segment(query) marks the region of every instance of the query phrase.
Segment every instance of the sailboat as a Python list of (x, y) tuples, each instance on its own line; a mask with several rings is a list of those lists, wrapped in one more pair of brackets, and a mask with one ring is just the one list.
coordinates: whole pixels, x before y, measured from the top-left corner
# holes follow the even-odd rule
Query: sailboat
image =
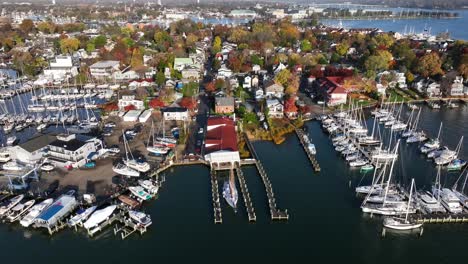
[(452, 160), (456, 159), (459, 154), (459, 152), (461, 148), (464, 136), (462, 136), (455, 150), (456, 151), (453, 151), (447, 148), (442, 151), (439, 156), (434, 158), (434, 162), (438, 165), (444, 165), (449, 164)]
[(440, 179), (440, 171), (441, 169), (439, 165), (438, 167), (438, 172), (436, 182), (433, 186), (432, 189), (433, 195), (438, 198), (447, 211), (454, 214), (461, 213), (463, 212), (463, 208), (460, 203), (460, 200), (455, 193), (451, 190), (447, 188), (441, 188)]
[(125, 134), (123, 132), (124, 148), (125, 146), (126, 157), (123, 161), (124, 164), (129, 168), (135, 170), (139, 172), (144, 172), (142, 173), (148, 172), (151, 168), (148, 162), (137, 160), (134, 158), (127, 141)]
[(229, 205), (236, 211), (237, 209), (238, 193), (236, 188), (235, 183), (234, 173), (232, 169), (230, 171), (229, 181), (225, 181), (223, 187), (223, 196)]
[(411, 183), (409, 199), (408, 198), (407, 208), (405, 216), (405, 218), (393, 217), (389, 217), (385, 218), (383, 222), (383, 226), (390, 229), (401, 230), (408, 230), (420, 228), (422, 225), (422, 223), (418, 223), (411, 219), (407, 219), (410, 212), (411, 203), (413, 202), (412, 199), (414, 183), (414, 179), (412, 179)]
[(156, 143), (167, 147), (172, 148), (176, 146), (177, 140), (173, 138), (166, 137), (165, 132), (165, 121), (163, 118), (162, 125), (162, 137), (156, 137)]
[(440, 147), (440, 137), (442, 126), (442, 121), (439, 128), (439, 130), (438, 135), (436, 139), (430, 140), (430, 141), (425, 143), (420, 149), (421, 153), (425, 153), (423, 154), (429, 153), (429, 152), (434, 150)]
[[(162, 155), (167, 154), (170, 149), (167, 147), (163, 145), (157, 144), (155, 144), (154, 131), (154, 125), (152, 121), (152, 123), (149, 137), (148, 138), (147, 146), (146, 148), (148, 152), (158, 155)], [(152, 142), (152, 145), (149, 143)]]

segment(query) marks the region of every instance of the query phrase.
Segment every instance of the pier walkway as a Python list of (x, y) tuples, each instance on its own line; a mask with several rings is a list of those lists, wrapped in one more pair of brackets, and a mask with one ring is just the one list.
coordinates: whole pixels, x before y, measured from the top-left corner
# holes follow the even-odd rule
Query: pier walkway
[(305, 142), (304, 135), (305, 137), (305, 132), (301, 129), (300, 128), (296, 128), (295, 131), (302, 146), (305, 152), (313, 167), (315, 172), (320, 172), (321, 170), (321, 169), (315, 155), (311, 153), (307, 145), (308, 145), (308, 142)]
[(222, 223), (222, 215), (220, 199), (218, 184), (216, 172), (215, 170), (211, 170), (211, 176), (212, 194), (212, 198), (214, 214), (214, 221), (217, 225), (217, 223)]
[(243, 196), (244, 201), (248, 216), (250, 222), (255, 222), (256, 220), (256, 216), (252, 201), (249, 192), (243, 173), (239, 165), (235, 167), (236, 172), (240, 185)]
[(275, 196), (272, 187), (272, 185), (265, 170), (264, 170), (263, 166), (260, 161), (256, 152), (247, 135), (244, 133), (243, 135), (245, 139), (246, 144), (253, 158), (257, 160), (255, 164), (258, 171), (261, 177), (265, 187), (268, 200), (268, 204), (270, 209), (271, 219), (274, 220), (289, 220), (289, 215), (287, 210), (283, 211), (277, 208)]

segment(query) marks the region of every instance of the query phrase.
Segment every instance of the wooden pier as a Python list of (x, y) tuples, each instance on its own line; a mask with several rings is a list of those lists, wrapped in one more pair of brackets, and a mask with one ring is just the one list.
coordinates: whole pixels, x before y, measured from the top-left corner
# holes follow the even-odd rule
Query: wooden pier
[(215, 170), (211, 170), (211, 176), (212, 194), (212, 198), (214, 214), (214, 220), (215, 224), (222, 223), (222, 215), (220, 199), (218, 184), (216, 172)]
[(296, 128), (295, 131), (304, 150), (306, 154), (312, 165), (315, 172), (320, 172), (321, 170), (321, 169), (315, 155), (311, 153), (307, 145), (309, 143), (305, 142), (305, 141), (304, 137), (305, 133), (302, 129), (298, 128)]
[(256, 220), (256, 216), (252, 201), (249, 192), (243, 173), (240, 167), (241, 166), (236, 166), (236, 173), (239, 180), (240, 185), (242, 193), (248, 216), (250, 222), (255, 222)]
[(261, 177), (265, 187), (268, 200), (268, 204), (270, 209), (271, 219), (274, 220), (289, 220), (289, 215), (286, 209), (283, 211), (277, 208), (276, 201), (273, 190), (272, 185), (263, 166), (258, 158), (258, 157), (253, 146), (247, 136), (244, 132), (244, 136), (246, 144), (251, 153), (253, 158), (255, 158), (257, 162), (255, 164), (258, 171)]
[(468, 223), (468, 216), (467, 212), (462, 214), (441, 214), (413, 215), (409, 217), (418, 223), (429, 224), (433, 224), (454, 223)]

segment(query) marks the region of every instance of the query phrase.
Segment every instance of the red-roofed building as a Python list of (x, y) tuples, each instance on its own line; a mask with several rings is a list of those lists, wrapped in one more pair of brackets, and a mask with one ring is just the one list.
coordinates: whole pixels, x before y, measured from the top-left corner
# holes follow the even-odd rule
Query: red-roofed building
[(344, 79), (341, 77), (324, 77), (318, 78), (314, 81), (314, 89), (316, 94), (324, 100), (328, 105), (333, 106), (341, 104), (346, 104), (347, 100), (347, 92), (345, 88), (340, 84)]
[(210, 117), (207, 122), (207, 129), (205, 137), (205, 160), (209, 161), (211, 165), (215, 168), (232, 166), (236, 162), (240, 162), (240, 156), (238, 151), (236, 127), (234, 121), (227, 117)]

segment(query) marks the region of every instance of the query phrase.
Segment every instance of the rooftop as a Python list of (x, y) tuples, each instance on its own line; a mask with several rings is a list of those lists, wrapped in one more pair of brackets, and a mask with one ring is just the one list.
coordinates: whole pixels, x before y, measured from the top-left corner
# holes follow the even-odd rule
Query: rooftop
[(107, 60), (105, 61), (101, 61), (94, 64), (89, 67), (92, 68), (96, 68), (94, 69), (101, 68), (109, 68), (113, 67), (117, 65), (120, 65), (120, 62), (118, 61)]
[(43, 148), (47, 146), (52, 142), (56, 140), (56, 136), (55, 135), (47, 134), (43, 134), (32, 138), (26, 142), (19, 145), (19, 146), (27, 151), (32, 152), (36, 151)]

